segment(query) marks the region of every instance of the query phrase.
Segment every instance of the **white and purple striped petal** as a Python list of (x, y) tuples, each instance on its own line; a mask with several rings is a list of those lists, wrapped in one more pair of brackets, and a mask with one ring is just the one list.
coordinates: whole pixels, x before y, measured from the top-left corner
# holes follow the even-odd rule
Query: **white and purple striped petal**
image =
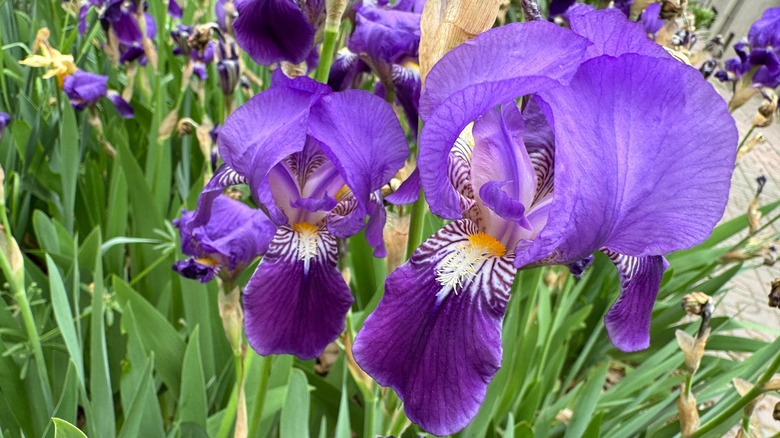
[(369, 315), (353, 346), (353, 353), (357, 364), (380, 384), (394, 389), (402, 399), (408, 418), (432, 434), (443, 435), (454, 433), (466, 426), (476, 414), (490, 382), (501, 363), (501, 323), (516, 270), (500, 243), (481, 232), (475, 223), (467, 219), (451, 223), (425, 241), (406, 263), (393, 272), (387, 279), (385, 293), (375, 312)]
[(337, 338), (345, 326), (345, 317), (353, 300), (349, 289), (337, 267), (338, 241), (323, 228), (318, 228), (309, 223), (297, 223), (291, 227), (283, 226), (278, 229), (266, 254), (244, 290), (243, 301), (245, 316), (245, 329), (250, 346), (260, 354), (293, 354), (302, 359), (310, 359), (321, 355), (326, 346)]

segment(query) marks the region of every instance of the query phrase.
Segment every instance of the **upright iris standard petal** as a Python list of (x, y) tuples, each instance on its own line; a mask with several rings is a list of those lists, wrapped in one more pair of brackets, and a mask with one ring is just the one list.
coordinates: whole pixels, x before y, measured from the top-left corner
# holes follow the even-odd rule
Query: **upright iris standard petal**
[[(319, 141), (325, 153), (339, 171), (355, 197), (359, 213), (357, 216), (362, 222), (364, 215), (377, 208), (369, 206), (371, 194), (387, 183), (404, 164), (409, 152), (404, 133), (390, 106), (385, 104), (380, 97), (358, 90), (350, 90), (333, 94), (324, 97), (313, 107), (309, 122), (309, 134)], [(374, 246), (378, 256), (383, 253), (383, 241), (375, 238)]]
[(238, 44), (245, 51), (259, 64), (268, 65), (282, 61), (288, 61), (296, 64), (305, 60), (313, 47), (315, 30), (294, 0), (235, 0), (234, 2), (238, 15), (233, 24)]
[(752, 47), (765, 47), (769, 46), (780, 50), (780, 7), (766, 9), (763, 13), (761, 19), (753, 23), (748, 34), (748, 41)]
[(501, 324), (515, 272), (511, 262), (498, 242), (480, 232), (477, 226), (468, 219), (449, 224), (422, 244), (407, 262), (387, 277), (385, 293), (376, 311), (368, 317), (353, 346), (353, 354), (358, 365), (382, 385), (392, 387), (402, 399), (409, 419), (436, 435), (446, 435), (460, 430), (475, 416), (488, 385), (501, 363)]
[[(446, 171), (449, 152), (461, 132), (468, 124), (489, 109), (518, 96), (540, 90), (556, 87), (565, 82), (575, 73), (588, 40), (547, 22), (533, 22), (521, 24), (511, 24), (483, 34), (445, 55), (427, 76), (425, 89), (421, 97), (420, 111), (426, 126), (422, 131), (419, 164), (421, 179), (432, 212), (453, 219), (461, 217), (459, 198), (453, 187), (447, 183)], [(464, 81), (464, 72), (468, 72), (468, 81)]]
[(650, 339), (649, 331), (653, 305), (660, 286), (665, 268), (665, 262), (662, 256), (629, 257), (606, 249), (604, 251), (610, 258), (618, 269), (621, 287), (620, 295), (610, 308), (605, 317), (605, 326), (612, 343), (621, 350), (629, 352), (645, 349), (649, 347)]
[(590, 40), (592, 44), (586, 49), (586, 58), (592, 58), (603, 55), (617, 56), (627, 53), (632, 53), (661, 58), (669, 58), (667, 52), (659, 45), (648, 39), (644, 26), (638, 23), (628, 20), (618, 9), (611, 9), (598, 11), (587, 5), (578, 5), (570, 9), (570, 22), (572, 30)]
[(600, 247), (606, 246), (616, 252), (637, 257), (663, 254), (695, 245), (706, 238), (722, 215), (727, 200), (736, 149), (737, 133), (724, 101), (697, 71), (675, 61), (628, 54), (617, 58), (605, 57), (591, 60), (583, 64), (569, 86), (540, 93), (554, 122), (556, 142), (555, 169), (555, 196), (547, 225), (526, 254), (518, 255), (518, 266), (557, 252), (558, 263), (569, 263), (587, 256)]
[(646, 33), (654, 35), (662, 28), (666, 20), (660, 19), (661, 3), (651, 3), (642, 13), (639, 21), (644, 25)]
[[(312, 94), (284, 87), (268, 89), (257, 95), (233, 112), (220, 130), (219, 149), (221, 158), (238, 173), (248, 178), (255, 199), (267, 208), (272, 218), (280, 225), (286, 223), (286, 219), (274, 202), (268, 182), (268, 174), (275, 165), (291, 154), (300, 151), (304, 148)], [(264, 120), (261, 125), (257, 120)]]
[(327, 345), (337, 338), (345, 327), (345, 316), (353, 300), (349, 289), (337, 267), (337, 241), (323, 228), (318, 228), (306, 222), (291, 227), (283, 226), (278, 229), (268, 251), (244, 290), (243, 299), (247, 337), (252, 348), (262, 355), (275, 354), (293, 354), (304, 360), (320, 356)]

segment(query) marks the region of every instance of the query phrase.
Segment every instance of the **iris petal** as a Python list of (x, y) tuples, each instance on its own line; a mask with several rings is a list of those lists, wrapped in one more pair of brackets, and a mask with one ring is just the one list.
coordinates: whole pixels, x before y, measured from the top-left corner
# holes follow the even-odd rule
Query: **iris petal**
[(237, 41), (242, 48), (259, 64), (268, 65), (281, 61), (287, 61), (296, 64), (305, 60), (312, 48), (314, 41), (314, 29), (302, 12), (296, 2), (288, 0), (235, 0), (234, 5), (239, 15), (233, 23)]
[[(487, 256), (471, 266), (475, 272), (462, 278), (461, 285), (455, 289), (445, 286), (437, 279), (442, 277), (442, 269), (454, 268), (453, 263), (467, 263), (469, 259), (456, 259), (463, 256), (461, 250), (479, 230), (471, 220), (461, 220), (449, 224), (421, 245), (409, 261), (400, 267), (387, 278), (385, 293), (376, 310), (367, 319), (353, 346), (356, 362), (381, 385), (392, 387), (403, 401), (408, 418), (434, 435), (446, 435), (462, 429), (475, 416), (493, 376), (501, 365), (501, 324), (515, 272), (508, 257)], [(460, 265), (467, 271), (468, 266)]]
[(618, 58), (602, 57), (584, 63), (570, 85), (540, 94), (549, 106), (556, 136), (555, 190), (548, 223), (534, 242), (531, 251), (517, 255), (516, 263), (525, 264), (555, 252), (560, 259), (550, 262), (569, 263), (578, 260), (605, 246), (620, 253), (635, 256), (663, 254), (695, 245), (707, 237), (723, 213), (727, 199), (737, 143), (736, 127), (723, 100), (697, 71), (675, 61), (635, 55), (624, 55)]
[(522, 95), (559, 86), (569, 80), (579, 65), (587, 40), (567, 30), (546, 22), (531, 22), (506, 25), (483, 34), (451, 51), (438, 62), (428, 75), (420, 103), (420, 113), (425, 123), (421, 132), (419, 165), (423, 187), (432, 212), (453, 220), (461, 216), (459, 197), (451, 185), (446, 184), (447, 158), (457, 137), (466, 126), (490, 108)]
[(657, 296), (665, 267), (664, 257), (658, 256), (634, 257), (627, 256), (608, 250), (603, 250), (610, 258), (618, 269), (621, 287), (620, 295), (610, 308), (605, 317), (605, 326), (611, 341), (618, 348), (624, 351), (629, 352), (645, 349), (649, 346), (650, 338), (649, 330), (653, 305)]
[(275, 354), (293, 354), (302, 359), (310, 359), (321, 355), (327, 344), (335, 340), (345, 327), (345, 316), (353, 300), (348, 287), (337, 268), (337, 240), (323, 228), (317, 229), (308, 223), (297, 230), (284, 226), (279, 228), (266, 254), (244, 290), (243, 299), (247, 337), (252, 348), (262, 355)]

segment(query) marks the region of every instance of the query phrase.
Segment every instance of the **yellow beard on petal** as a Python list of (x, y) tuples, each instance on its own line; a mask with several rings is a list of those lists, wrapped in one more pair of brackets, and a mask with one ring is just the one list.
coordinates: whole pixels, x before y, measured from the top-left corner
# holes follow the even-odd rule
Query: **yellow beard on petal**
[(436, 279), (446, 290), (451, 289), (457, 294), (460, 289), (476, 276), (478, 270), (482, 265), (484, 261), (491, 257), (503, 257), (506, 253), (506, 248), (495, 238), (485, 233), (479, 233), (468, 236), (468, 242), (457, 243), (455, 250), (444, 258), (436, 270)]
[(297, 245), (297, 253), (299, 260), (303, 260), (307, 269), (309, 261), (317, 255), (318, 241), (318, 227), (308, 222), (298, 222), (293, 225), (293, 230), (297, 235), (298, 242)]

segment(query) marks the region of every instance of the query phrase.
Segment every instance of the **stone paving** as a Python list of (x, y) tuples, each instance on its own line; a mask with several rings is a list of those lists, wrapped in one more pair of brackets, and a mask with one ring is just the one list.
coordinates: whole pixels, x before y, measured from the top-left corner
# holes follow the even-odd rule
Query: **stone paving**
[[(773, 267), (762, 266), (760, 258), (745, 263), (745, 268), (726, 286), (728, 289), (717, 309), (716, 314), (732, 316), (755, 326), (745, 334), (769, 341), (774, 340), (780, 333), (780, 309), (768, 307), (767, 298), (771, 281), (780, 276), (780, 261)], [(727, 220), (746, 213), (757, 186), (756, 178), (762, 175), (768, 178), (761, 196), (761, 205), (780, 199), (780, 123), (776, 122), (768, 127), (755, 129), (752, 135), (761, 132), (766, 140), (757, 146), (738, 163), (733, 176), (729, 202), (723, 220)], [(775, 405), (780, 399), (776, 394), (767, 394), (757, 405), (752, 418), (754, 426), (751, 431), (758, 436), (769, 437), (780, 432), (780, 422), (773, 419), (772, 414)], [(734, 112), (741, 139), (749, 131), (753, 118), (762, 99), (758, 96), (752, 99), (741, 108)], [(714, 84), (725, 98), (730, 97), (730, 90), (721, 84)], [(780, 233), (780, 221), (777, 221), (767, 233)], [(735, 436), (736, 428), (727, 435)]]

